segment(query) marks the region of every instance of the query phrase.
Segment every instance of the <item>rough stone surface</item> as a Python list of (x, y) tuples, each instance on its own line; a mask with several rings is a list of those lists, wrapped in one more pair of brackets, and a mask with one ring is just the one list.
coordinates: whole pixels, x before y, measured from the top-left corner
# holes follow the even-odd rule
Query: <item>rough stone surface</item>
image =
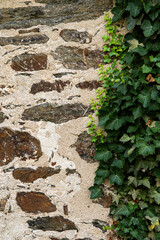
[(4, 211), (5, 210), (6, 202), (7, 204), (7, 199), (0, 199), (0, 211)]
[(29, 227), (35, 230), (52, 231), (56, 231), (61, 232), (67, 230), (77, 230), (77, 228), (75, 224), (71, 221), (67, 219), (66, 219), (62, 216), (57, 216), (53, 217), (41, 217), (43, 218), (38, 217), (37, 219), (27, 221), (29, 225)]
[(96, 89), (100, 87), (101, 87), (102, 84), (99, 82), (95, 80), (90, 82), (89, 81), (81, 82), (75, 85), (76, 87), (82, 89), (86, 89), (91, 90)]
[(7, 118), (4, 114), (4, 113), (0, 111), (0, 123), (1, 123)]
[(47, 92), (55, 90), (55, 91), (59, 92), (59, 93), (63, 91), (65, 87), (66, 86), (70, 84), (70, 81), (65, 81), (57, 80), (53, 83), (44, 81), (43, 80), (40, 82), (32, 85), (30, 93), (35, 94), (39, 92)]
[(11, 66), (13, 70), (18, 71), (34, 71), (43, 70), (47, 68), (47, 55), (43, 54), (29, 54), (25, 53), (18, 56), (16, 56), (12, 59), (12, 63)]
[(42, 213), (47, 212), (47, 213), (56, 211), (56, 206), (52, 204), (50, 200), (44, 193), (38, 192), (18, 192), (17, 195), (16, 199), (17, 203), (21, 208), (24, 211), (28, 213), (32, 213), (36, 214), (41, 212)]
[(15, 179), (18, 179), (23, 182), (28, 183), (32, 183), (36, 180), (40, 178), (46, 179), (46, 178), (55, 174), (58, 174), (60, 172), (60, 168), (43, 167), (40, 167), (36, 169), (29, 168), (25, 168), (15, 169), (12, 174)]
[(87, 44), (91, 42), (92, 41), (92, 37), (89, 33), (85, 32), (80, 32), (76, 30), (72, 29), (64, 29), (60, 32), (60, 36), (67, 42), (73, 41), (74, 42), (80, 42), (81, 44), (85, 44), (85, 43)]
[(56, 238), (49, 238), (52, 240), (70, 240), (67, 238), (60, 239)]
[(5, 29), (16, 28), (14, 29), (34, 26), (40, 24), (50, 25), (52, 26), (62, 22), (68, 23), (69, 22), (76, 22), (84, 20), (95, 19), (101, 15), (111, 7), (108, 0), (99, 0), (97, 3), (97, 0), (86, 0), (84, 3), (84, 0), (63, 0), (59, 1), (47, 0), (49, 1), (41, 0), (36, 1), (41, 3), (45, 3), (50, 4), (44, 7), (37, 6), (23, 7), (13, 9), (11, 8), (4, 8), (0, 10), (0, 16), (1, 14), (0, 23), (0, 29), (7, 28)]
[(75, 73), (69, 72), (63, 72), (61, 73), (57, 73), (53, 74), (56, 78), (60, 78), (67, 75), (72, 74), (70, 75), (75, 75)]
[(41, 148), (39, 140), (38, 140), (30, 135), (30, 134), (26, 132), (14, 131), (8, 128), (0, 128), (0, 166), (1, 166), (5, 165), (12, 161), (15, 157), (18, 157), (22, 159), (22, 160), (26, 160), (27, 158), (36, 159), (38, 160), (39, 158), (42, 154)]
[(11, 45), (21, 45), (38, 44), (45, 43), (50, 39), (45, 35), (30, 35), (28, 36), (23, 36), (7, 37), (0, 37), (0, 46)]
[(69, 120), (76, 119), (82, 117), (87, 116), (89, 112), (89, 108), (86, 106), (85, 106), (82, 104), (74, 103), (76, 104), (68, 104), (60, 106), (54, 106), (53, 104), (45, 103), (40, 105), (39, 105), (26, 109), (23, 113), (22, 118), (23, 120), (40, 121), (40, 120), (52, 122), (58, 124), (68, 122)]
[(65, 67), (69, 69), (80, 70), (85, 70), (91, 68), (98, 68), (98, 67), (100, 63), (102, 64), (104, 63), (104, 59), (102, 51), (98, 50), (91, 50), (87, 48), (82, 49), (82, 48), (77, 47), (63, 46), (59, 46), (56, 50), (51, 52), (52, 55), (55, 60), (59, 60), (63, 65)]
[(79, 135), (77, 141), (72, 145), (70, 146), (76, 148), (76, 150), (80, 156), (81, 158), (90, 163), (92, 163), (96, 161), (96, 160), (93, 159), (93, 156), (95, 152), (95, 144), (91, 143), (91, 138), (89, 134), (88, 135), (87, 131), (85, 131)]
[(25, 29), (19, 30), (19, 34), (23, 34), (35, 32), (40, 32), (40, 29), (38, 28), (33, 28), (31, 29)]

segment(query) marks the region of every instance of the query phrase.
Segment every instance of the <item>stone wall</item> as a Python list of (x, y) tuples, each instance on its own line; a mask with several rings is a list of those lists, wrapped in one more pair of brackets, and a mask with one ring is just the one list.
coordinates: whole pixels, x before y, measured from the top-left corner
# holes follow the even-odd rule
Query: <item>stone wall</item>
[(94, 174), (98, 164), (92, 157), (95, 150), (87, 133), (87, 116), (91, 110), (89, 104), (90, 99), (95, 96), (95, 90), (101, 85), (98, 81), (98, 65), (103, 62), (103, 54), (101, 50), (103, 43), (102, 37), (105, 32), (104, 27), (104, 11), (108, 11), (112, 6), (112, 1), (106, 0), (34, 0), (27, 1), (12, 0), (0, 0), (0, 54), (1, 58), (0, 65), (0, 192), (0, 240), (7, 240), (101, 240), (110, 239), (102, 229), (103, 225), (108, 224), (110, 220), (107, 216), (109, 211), (108, 207), (111, 200), (109, 195), (105, 194), (103, 198), (94, 201), (90, 201), (88, 188), (93, 184)]

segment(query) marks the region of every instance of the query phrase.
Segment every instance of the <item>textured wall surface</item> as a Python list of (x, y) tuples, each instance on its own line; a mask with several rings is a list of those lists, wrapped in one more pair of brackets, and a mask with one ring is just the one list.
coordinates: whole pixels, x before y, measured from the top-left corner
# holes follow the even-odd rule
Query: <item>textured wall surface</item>
[(92, 159), (94, 152), (94, 147), (91, 143), (86, 127), (90, 110), (89, 103), (90, 99), (95, 96), (95, 90), (101, 85), (98, 81), (98, 65), (103, 62), (103, 54), (101, 50), (103, 45), (102, 37), (105, 32), (103, 14), (111, 8), (111, 0), (37, 0), (24, 1), (16, 0), (0, 0), (0, 128), (0, 240), (7, 240), (101, 240), (109, 239), (106, 232), (102, 231), (102, 226), (109, 223), (108, 208), (111, 200), (109, 195), (105, 194), (103, 198), (94, 201), (90, 200), (88, 188), (93, 184), (94, 174), (98, 163)]

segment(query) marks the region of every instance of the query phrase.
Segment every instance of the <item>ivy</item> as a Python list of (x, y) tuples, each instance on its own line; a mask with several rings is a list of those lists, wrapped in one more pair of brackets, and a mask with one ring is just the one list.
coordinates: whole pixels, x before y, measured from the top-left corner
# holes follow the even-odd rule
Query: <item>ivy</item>
[[(99, 119), (98, 128), (94, 122), (94, 116), (90, 115), (91, 120), (88, 126), (93, 142), (96, 142), (96, 152), (93, 158), (99, 161), (99, 166), (95, 174), (94, 184), (90, 189), (92, 199), (103, 196), (103, 182), (107, 177), (114, 188), (112, 199), (112, 204), (110, 208), (110, 214), (113, 218), (113, 226), (105, 228), (111, 231), (116, 231), (118, 236), (130, 240), (156, 240), (160, 239), (160, 147), (160, 55), (160, 0), (116, 0), (115, 6), (112, 10), (113, 16), (112, 21), (107, 14), (105, 17), (107, 34), (103, 38), (105, 43), (103, 48), (105, 65), (100, 65), (99, 73), (102, 84), (102, 88), (98, 89), (96, 100), (91, 100), (92, 107)], [(117, 32), (117, 28), (115, 22), (123, 20), (129, 31), (124, 37)]]

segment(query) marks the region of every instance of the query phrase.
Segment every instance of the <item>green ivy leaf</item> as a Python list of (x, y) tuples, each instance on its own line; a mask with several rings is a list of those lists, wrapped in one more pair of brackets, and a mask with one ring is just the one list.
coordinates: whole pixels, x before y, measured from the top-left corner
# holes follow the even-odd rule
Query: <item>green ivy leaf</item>
[(153, 171), (153, 173), (156, 177), (160, 179), (160, 169), (159, 168), (155, 168)]
[(118, 6), (114, 8), (110, 11), (114, 14), (114, 15), (112, 19), (112, 22), (115, 22), (121, 19), (124, 12), (124, 11), (121, 6)]
[(151, 195), (152, 199), (153, 197), (154, 199), (158, 205), (159, 203), (160, 205), (160, 193), (158, 193), (155, 189), (154, 191)]
[(110, 172), (109, 171), (109, 170), (101, 168), (98, 168), (97, 172), (96, 170), (96, 176), (104, 178), (107, 178), (108, 177)]
[(151, 73), (152, 69), (152, 67), (148, 67), (147, 65), (143, 64), (142, 69), (143, 73)]
[(160, 62), (157, 62), (156, 64), (160, 69)]
[(149, 89), (149, 91), (145, 90), (141, 92), (142, 93), (138, 95), (138, 99), (141, 104), (142, 102), (143, 107), (146, 108), (149, 106), (151, 98), (151, 93)]
[(113, 156), (111, 152), (106, 149), (102, 149), (104, 150), (97, 150), (94, 156), (94, 159), (99, 161), (103, 161), (106, 162)]
[(109, 177), (111, 185), (112, 184), (122, 185), (123, 184), (123, 180), (124, 178), (123, 174), (119, 173), (114, 173), (116, 174), (111, 174)]
[(132, 51), (138, 53), (139, 53), (140, 56), (143, 56), (147, 54), (148, 52), (148, 50), (144, 48), (144, 47), (139, 45), (139, 46), (133, 49)]
[(116, 167), (122, 169), (123, 168), (125, 163), (124, 159), (120, 160), (118, 159), (114, 159), (111, 165), (112, 167)]
[(89, 188), (89, 189), (91, 192), (90, 198), (93, 199), (100, 198), (102, 194), (102, 189), (99, 188), (99, 186), (95, 185), (94, 186)]
[(96, 176), (94, 179), (94, 183), (97, 185), (101, 185), (103, 183), (104, 179), (104, 178)]
[(139, 149), (139, 154), (143, 156), (144, 157), (148, 156), (149, 155), (153, 155), (155, 152), (155, 145), (151, 144), (152, 145), (148, 145), (148, 144), (144, 142), (139, 145), (138, 143), (139, 147), (137, 146)]
[(146, 202), (140, 201), (138, 204), (141, 209), (144, 209), (148, 207), (148, 204)]
[(138, 20), (134, 18), (130, 15), (127, 20), (127, 27), (128, 31), (129, 31), (133, 30), (136, 25), (137, 21)]
[(150, 21), (146, 19), (145, 19), (142, 24), (141, 27), (143, 31), (145, 37), (149, 37), (153, 35), (159, 28), (159, 22), (158, 21), (156, 22), (152, 25)]
[(108, 124), (105, 125), (105, 129), (116, 130), (118, 130), (125, 122), (125, 118), (123, 117), (124, 118), (120, 118), (116, 117), (113, 121)]
[[(120, 139), (119, 141), (123, 142), (123, 143), (133, 140), (133, 138), (128, 136), (127, 134), (124, 134)], [(134, 138), (135, 138), (135, 137), (134, 136)]]
[(160, 9), (159, 8), (154, 10), (149, 14), (149, 16), (152, 20), (153, 21), (157, 18), (160, 12)]
[(149, 12), (151, 9), (153, 5), (152, 0), (145, 0), (144, 3), (144, 9), (146, 13), (150, 13)]
[(137, 107), (133, 108), (133, 109), (132, 113), (133, 111), (134, 120), (135, 120), (140, 117), (141, 117), (143, 113), (142, 110), (141, 106), (140, 105)]
[(123, 206), (119, 206), (116, 211), (115, 214), (115, 215), (119, 215), (122, 216), (120, 215), (128, 217), (130, 214), (130, 212), (127, 206), (125, 205), (121, 205)]
[(129, 2), (126, 8), (126, 10), (128, 10), (133, 17), (134, 17), (138, 16), (142, 8), (141, 4), (137, 4), (137, 2)]

